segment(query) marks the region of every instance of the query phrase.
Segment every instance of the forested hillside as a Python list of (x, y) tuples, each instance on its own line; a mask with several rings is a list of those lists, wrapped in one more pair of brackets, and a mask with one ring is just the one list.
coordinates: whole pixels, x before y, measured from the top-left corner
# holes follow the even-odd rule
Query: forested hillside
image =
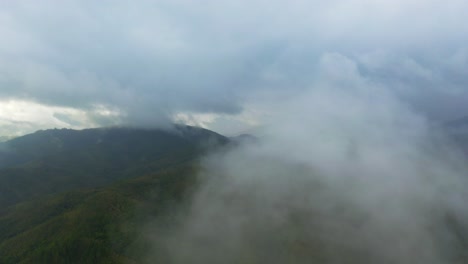
[(144, 244), (138, 244), (138, 227), (150, 217), (158, 216), (170, 206), (175, 206), (195, 183), (195, 160), (208, 150), (227, 144), (228, 139), (216, 133), (198, 128), (177, 126), (173, 131), (131, 129), (127, 128), (91, 129), (81, 131), (69, 130), (53, 130), (41, 131), (6, 142), (1, 145), (0, 168), (0, 263), (138, 263), (139, 252), (144, 251)]

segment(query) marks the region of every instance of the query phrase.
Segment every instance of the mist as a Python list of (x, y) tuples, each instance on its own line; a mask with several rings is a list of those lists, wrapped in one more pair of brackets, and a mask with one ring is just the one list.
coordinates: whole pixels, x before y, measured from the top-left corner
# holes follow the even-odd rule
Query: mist
[(468, 230), (468, 211), (466, 207), (466, 159), (450, 138), (387, 88), (363, 76), (352, 61), (338, 54), (326, 54), (321, 59), (310, 87), (298, 96), (276, 100), (266, 99), (260, 104), (269, 115), (265, 116), (265, 125), (258, 133), (259, 140), (208, 155), (201, 163), (200, 185), (187, 203), (187, 208), (177, 213), (172, 228), (164, 229), (156, 221), (143, 228), (153, 244), (147, 258), (149, 263), (160, 261), (163, 255), (165, 263), (404, 263), (464, 263)]

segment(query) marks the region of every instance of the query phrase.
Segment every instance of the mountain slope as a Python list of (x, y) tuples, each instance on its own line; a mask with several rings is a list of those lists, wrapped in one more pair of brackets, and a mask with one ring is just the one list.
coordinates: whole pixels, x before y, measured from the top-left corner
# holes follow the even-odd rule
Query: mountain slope
[(175, 126), (172, 131), (124, 128), (90, 129), (78, 131), (74, 130), (46, 130), (14, 139), (0, 144), (0, 263), (142, 263), (139, 252), (145, 251), (145, 245), (137, 242), (141, 223), (160, 215), (183, 198), (194, 185), (195, 177), (194, 161), (208, 150), (227, 144), (229, 139), (208, 130), (186, 126)]
[[(137, 236), (139, 226), (146, 218), (158, 216), (170, 206), (178, 202), (193, 184), (195, 174), (193, 168), (181, 166), (177, 168), (124, 181), (104, 188), (75, 191), (40, 200), (20, 204), (11, 209), (0, 218), (0, 263), (132, 263), (138, 260), (139, 253), (130, 251)], [(138, 246), (136, 250), (141, 250), (145, 247)], [(137, 214), (140, 210), (144, 210), (144, 214)]]
[(228, 139), (211, 131), (187, 126), (177, 126), (171, 131), (124, 128), (90, 129), (78, 131), (74, 130), (51, 130), (41, 131), (11, 140), (0, 145), (0, 212), (10, 205), (47, 194), (52, 194), (82, 188), (90, 188), (104, 186), (118, 180), (142, 175), (187, 162), (193, 160), (211, 146), (227, 143)]

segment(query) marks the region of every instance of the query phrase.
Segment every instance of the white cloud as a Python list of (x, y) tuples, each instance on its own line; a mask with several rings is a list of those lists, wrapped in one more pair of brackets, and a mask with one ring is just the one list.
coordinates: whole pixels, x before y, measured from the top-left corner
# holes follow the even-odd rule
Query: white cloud
[(117, 124), (112, 121), (120, 117), (120, 113), (115, 110), (106, 107), (102, 105), (98, 105), (91, 111), (87, 111), (66, 107), (47, 106), (35, 102), (27, 101), (10, 100), (6, 101), (0, 101), (0, 136), (17, 136), (33, 132), (40, 129), (59, 128), (72, 128), (79, 129), (98, 126), (103, 123), (110, 125)]
[(211, 155), (202, 162), (198, 185), (189, 203), (188, 210), (171, 215), (171, 229), (164, 220), (160, 227), (156, 220), (148, 224), (143, 233), (153, 242), (148, 261), (158, 260), (163, 256), (169, 258), (164, 262), (175, 263), (389, 263), (456, 263), (465, 259), (464, 233), (468, 211), (465, 204), (467, 198), (466, 157), (433, 129), (425, 118), (415, 113), (390, 90), (359, 72), (357, 63), (345, 56), (330, 52), (320, 59), (316, 80), (309, 88), (298, 95), (287, 99), (276, 98), (263, 107), (271, 114), (263, 136), (257, 144), (247, 144)]

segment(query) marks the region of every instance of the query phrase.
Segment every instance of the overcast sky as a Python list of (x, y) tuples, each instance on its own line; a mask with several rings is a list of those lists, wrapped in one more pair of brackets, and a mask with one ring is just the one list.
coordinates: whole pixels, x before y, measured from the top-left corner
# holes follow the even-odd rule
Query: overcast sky
[[(226, 134), (236, 134), (262, 125), (263, 105), (274, 101), (280, 109), (282, 99), (299, 95), (313, 84), (324, 58), (338, 57), (353, 65), (360, 77), (380, 86), (386, 87), (417, 112), (436, 120), (452, 120), (468, 114), (468, 0), (349, 0), (311, 1), (288, 0), (210, 1), (167, 0), (143, 1), (51, 1), (0, 1), (0, 135), (18, 135), (45, 128), (64, 127), (76, 128), (117, 125), (161, 126), (176, 121), (204, 126)], [(337, 67), (335, 75), (347, 74)]]

